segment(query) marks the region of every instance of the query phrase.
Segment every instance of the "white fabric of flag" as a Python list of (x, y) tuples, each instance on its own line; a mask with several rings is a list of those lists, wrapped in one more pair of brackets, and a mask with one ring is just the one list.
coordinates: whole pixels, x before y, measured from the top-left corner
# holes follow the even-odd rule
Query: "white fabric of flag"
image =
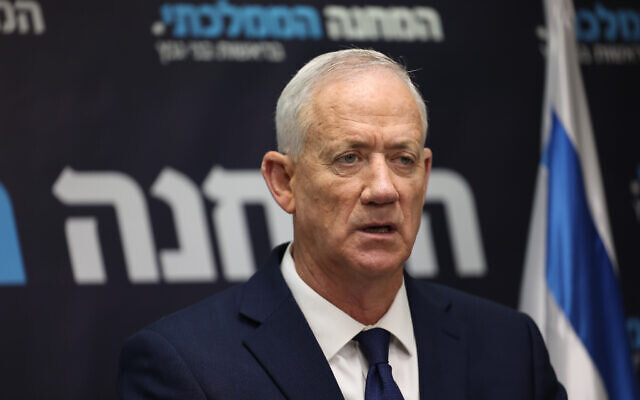
[(548, 347), (552, 364), (570, 399), (638, 399), (637, 384), (630, 358), (629, 344), (624, 325), (624, 315), (617, 277), (615, 254), (591, 123), (577, 55), (574, 9), (570, 0), (545, 0), (548, 37), (546, 80), (542, 125), (542, 157), (539, 169), (528, 241), (520, 303), (521, 310), (531, 315), (539, 326)]

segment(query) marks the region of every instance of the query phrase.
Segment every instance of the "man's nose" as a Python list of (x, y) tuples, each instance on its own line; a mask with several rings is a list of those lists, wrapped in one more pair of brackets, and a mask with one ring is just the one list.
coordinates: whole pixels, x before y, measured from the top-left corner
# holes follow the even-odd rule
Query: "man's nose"
[(385, 204), (392, 203), (398, 200), (399, 196), (393, 181), (393, 173), (388, 165), (385, 156), (379, 157), (372, 157), (367, 168), (365, 188), (362, 193), (361, 200), (363, 204)]

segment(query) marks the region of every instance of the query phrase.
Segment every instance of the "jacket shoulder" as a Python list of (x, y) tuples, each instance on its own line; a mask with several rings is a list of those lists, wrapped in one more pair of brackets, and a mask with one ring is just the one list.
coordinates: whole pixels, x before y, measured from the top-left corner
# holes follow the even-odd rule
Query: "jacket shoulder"
[[(489, 300), (438, 284), (427, 282), (419, 282), (418, 286), (423, 294), (429, 297), (442, 307), (444, 318), (455, 322), (465, 344), (468, 370), (470, 371), (469, 392), (476, 398), (523, 398), (566, 399), (566, 394), (563, 387), (558, 381), (550, 364), (547, 350), (542, 337), (535, 323), (528, 315), (493, 301)], [(509, 396), (501, 396), (509, 392)], [(488, 395), (484, 397), (479, 394)]]
[[(252, 321), (247, 320), (238, 312), (242, 291), (242, 284), (214, 295), (200, 302), (162, 318), (136, 333), (125, 342), (120, 357), (118, 381), (118, 390), (122, 399), (170, 398), (175, 399), (195, 399), (208, 398), (214, 394), (222, 398), (246, 398), (239, 395), (232, 376), (239, 371), (248, 370), (255, 362), (243, 346), (242, 340), (252, 329)], [(244, 374), (256, 380), (265, 379), (257, 367)], [(228, 393), (238, 394), (233, 396)]]
[(163, 317), (159, 320), (149, 325), (144, 329), (153, 331), (169, 339), (178, 338), (184, 338), (199, 334), (202, 335), (209, 335), (213, 333), (218, 329), (228, 328), (229, 326), (239, 322), (238, 312), (242, 290), (242, 285), (238, 285), (213, 295), (185, 308)]
[(486, 323), (489, 321), (496, 323), (503, 322), (509, 322), (521, 324), (525, 324), (529, 323), (530, 319), (527, 315), (497, 302), (474, 295), (443, 285), (431, 282), (418, 282), (418, 285), (422, 291), (446, 308), (448, 312), (460, 320), (469, 322), (482, 321)]

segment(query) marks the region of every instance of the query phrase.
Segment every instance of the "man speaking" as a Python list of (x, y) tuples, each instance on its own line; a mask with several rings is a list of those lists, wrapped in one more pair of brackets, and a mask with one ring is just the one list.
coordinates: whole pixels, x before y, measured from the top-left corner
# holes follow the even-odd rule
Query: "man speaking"
[(263, 157), (262, 174), (275, 201), (293, 217), (294, 241), (276, 248), (262, 268), (246, 283), (223, 292), (153, 324), (130, 338), (122, 351), (118, 387), (122, 399), (467, 399), (560, 399), (567, 398), (550, 365), (546, 348), (534, 323), (527, 316), (487, 301), (434, 284), (415, 281), (402, 270), (410, 254), (419, 228), (432, 159), (431, 151), (424, 147), (427, 127), (426, 105), (403, 67), (377, 51), (351, 49), (319, 55), (304, 66), (285, 87), (277, 103), (276, 124), (279, 152), (270, 151)]

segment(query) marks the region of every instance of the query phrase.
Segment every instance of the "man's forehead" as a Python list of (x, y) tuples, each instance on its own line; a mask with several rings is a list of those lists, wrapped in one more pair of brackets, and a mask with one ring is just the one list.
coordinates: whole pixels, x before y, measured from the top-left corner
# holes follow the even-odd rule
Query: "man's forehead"
[(316, 90), (312, 98), (300, 115), (307, 129), (303, 153), (310, 150), (318, 154), (326, 154), (353, 148), (371, 148), (398, 149), (403, 148), (418, 151), (424, 146), (424, 140), (422, 118), (414, 96), (404, 81), (398, 77), (396, 73), (388, 68), (379, 67), (365, 69), (356, 74), (334, 74), (332, 79), (326, 79)]
[(359, 68), (343, 68), (331, 71), (317, 81), (311, 91), (312, 97), (314, 97), (320, 92), (330, 92), (342, 86), (349, 85), (353, 87), (358, 87), (365, 88), (369, 87), (372, 81), (378, 81), (388, 83), (392, 82), (401, 85), (408, 91), (410, 90), (406, 83), (402, 80), (398, 74), (389, 67), (378, 65), (373, 65)]
[[(394, 114), (402, 113), (408, 119), (417, 118), (420, 122), (420, 112), (415, 99), (409, 88), (394, 72), (385, 69), (363, 71), (362, 75), (354, 76), (350, 75), (348, 80), (341, 78), (326, 82), (316, 89), (310, 102), (312, 113), (321, 118), (328, 118), (335, 116), (347, 119), (355, 119), (361, 114), (370, 117), (377, 115), (381, 118), (395, 116)], [(318, 124), (323, 121), (314, 121)]]

